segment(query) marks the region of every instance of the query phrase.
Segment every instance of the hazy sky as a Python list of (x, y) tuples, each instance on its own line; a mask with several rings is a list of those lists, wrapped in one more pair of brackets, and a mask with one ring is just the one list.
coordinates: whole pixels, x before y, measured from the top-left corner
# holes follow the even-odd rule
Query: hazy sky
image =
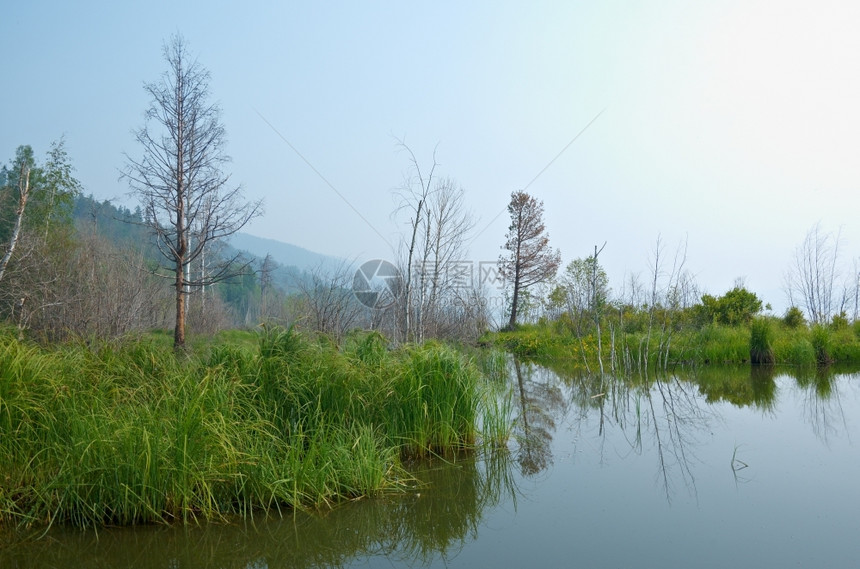
[[(394, 193), (411, 167), (395, 140), (403, 137), (426, 168), (437, 144), (438, 172), (459, 181), (479, 222), (469, 255), (475, 261), (496, 260), (509, 222), (505, 208), (512, 191), (524, 188), (544, 202), (550, 239), (568, 262), (607, 241), (601, 259), (616, 290), (630, 272), (645, 277), (659, 235), (669, 256), (686, 239), (687, 267), (706, 291), (722, 295), (738, 277), (776, 309), (784, 309), (783, 276), (799, 243), (814, 223), (842, 235), (844, 275), (851, 273), (860, 242), (860, 192), (860, 2), (711, 2), (638, 0), (587, 2), (225, 2), (175, 3), (13, 2), (2, 9), (3, 87), (0, 91), (0, 160), (8, 162), (18, 144), (31, 144), (39, 156), (62, 134), (86, 192), (134, 206), (119, 175), (125, 153), (140, 155), (130, 132), (141, 125), (148, 100), (141, 86), (164, 72), (161, 44), (174, 32), (181, 32), (201, 63), (212, 72), (211, 91), (223, 108), (233, 179), (243, 185), (249, 198), (264, 198), (267, 213), (246, 231), (331, 255), (360, 260), (394, 257), (389, 245), (397, 240)], [(332, 190), (281, 138), (293, 145), (336, 190)]]

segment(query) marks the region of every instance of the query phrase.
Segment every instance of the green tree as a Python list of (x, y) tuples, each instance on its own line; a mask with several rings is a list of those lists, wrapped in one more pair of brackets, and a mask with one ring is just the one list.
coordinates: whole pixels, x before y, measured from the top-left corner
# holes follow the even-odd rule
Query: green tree
[(606, 305), (610, 293), (608, 276), (594, 256), (590, 256), (584, 259), (580, 258), (572, 261), (567, 265), (560, 279), (566, 305), (570, 310), (578, 312), (585, 311), (596, 314)]
[(721, 297), (717, 298), (707, 294), (702, 296), (702, 304), (711, 321), (719, 324), (732, 325), (749, 324), (754, 316), (762, 310), (762, 301), (753, 293), (740, 286), (736, 286)]
[(51, 145), (44, 164), (40, 166), (36, 161), (32, 148), (28, 145), (19, 146), (14, 159), (0, 169), (0, 241), (2, 248), (0, 259), (0, 279), (1, 281), (18, 245), (25, 236), (30, 236), (29, 242), (31, 247), (44, 244), (52, 237), (68, 237), (71, 226), (71, 215), (74, 198), (80, 194), (80, 183), (72, 175), (73, 167), (66, 151), (64, 138), (60, 138)]

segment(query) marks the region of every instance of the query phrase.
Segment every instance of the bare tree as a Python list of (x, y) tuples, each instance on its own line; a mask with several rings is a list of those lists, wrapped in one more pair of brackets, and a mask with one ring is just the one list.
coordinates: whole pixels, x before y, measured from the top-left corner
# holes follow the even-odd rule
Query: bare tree
[(418, 339), (423, 340), (426, 336), (437, 337), (445, 334), (445, 330), (458, 319), (459, 311), (455, 308), (462, 296), (471, 288), (472, 266), (466, 259), (467, 253), (465, 246), (466, 237), (474, 226), (474, 219), (464, 205), (464, 189), (451, 178), (439, 179), (427, 201), (423, 232), (424, 238), (420, 248), (420, 266), (417, 271), (418, 281), (415, 285), (417, 296), (420, 319), (416, 322)]
[(10, 268), (0, 294), (0, 299), (11, 304), (10, 318), (21, 330), (28, 329), (33, 336), (49, 340), (59, 340), (70, 337), (91, 338), (115, 338), (131, 332), (163, 327), (169, 318), (170, 297), (149, 271), (146, 260), (140, 250), (119, 248), (93, 233), (82, 233), (72, 242), (52, 246), (42, 241), (42, 231), (24, 233), (21, 243), (26, 255), (17, 256)]
[(403, 286), (400, 300), (402, 316), (403, 340), (409, 341), (415, 338), (416, 318), (420, 329), (421, 311), (420, 303), (416, 309), (414, 300), (415, 292), (415, 265), (420, 255), (418, 248), (423, 234), (429, 234), (429, 227), (426, 222), (427, 217), (427, 202), (430, 196), (435, 171), (438, 164), (436, 160), (436, 150), (434, 149), (432, 166), (424, 173), (413, 151), (403, 140), (398, 140), (398, 145), (409, 154), (413, 174), (407, 177), (399, 193), (400, 203), (394, 214), (406, 211), (409, 218), (409, 232), (402, 244), (405, 250), (401, 254), (405, 257), (403, 271)]
[(398, 299), (400, 316), (398, 326), (402, 331), (402, 338), (407, 341), (422, 341), (427, 337), (439, 337), (451, 332), (458, 334), (463, 331), (464, 315), (462, 300), (467, 296), (474, 299), (471, 280), (473, 266), (467, 261), (466, 238), (474, 226), (474, 218), (465, 205), (464, 190), (454, 179), (436, 177), (437, 163), (435, 149), (431, 167), (423, 170), (411, 149), (402, 141), (397, 142), (410, 156), (411, 170), (398, 194), (400, 202), (394, 214), (408, 214), (408, 230), (401, 242), (401, 271), (403, 275), (403, 285)]
[(806, 310), (810, 322), (823, 324), (827, 322), (833, 314), (842, 311), (846, 301), (846, 294), (839, 299), (834, 287), (839, 276), (838, 265), (840, 235), (823, 232), (818, 222), (808, 231), (802, 244), (796, 248), (792, 263), (785, 277), (787, 293), (792, 306), (802, 305)]
[(560, 263), (560, 251), (551, 249), (543, 220), (543, 203), (523, 191), (516, 191), (512, 193), (508, 209), (511, 216), (511, 220), (504, 247), (509, 252), (500, 256), (499, 262), (501, 274), (512, 283), (511, 311), (508, 326), (513, 327), (517, 324), (518, 306), (521, 294), (529, 287), (553, 278)]
[(143, 149), (143, 157), (139, 159), (128, 158), (125, 174), (132, 190), (140, 198), (144, 213), (144, 222), (155, 234), (157, 246), (165, 261), (161, 275), (173, 279), (176, 318), (173, 344), (178, 349), (185, 346), (186, 297), (191, 291), (236, 275), (247, 267), (236, 267), (235, 258), (216, 266), (208, 265), (195, 276), (190, 273), (191, 264), (203, 256), (211, 244), (238, 231), (253, 218), (262, 213), (262, 202), (245, 202), (241, 187), (230, 185), (229, 177), (221, 169), (230, 159), (223, 151), (226, 141), (219, 105), (209, 102), (209, 72), (192, 58), (182, 37), (175, 34), (163, 49), (168, 68), (159, 82), (145, 84), (145, 90), (152, 98), (144, 126), (136, 132), (136, 139)]
[(301, 325), (313, 331), (325, 333), (339, 341), (345, 337), (348, 332), (357, 326), (367, 308), (356, 299), (352, 288), (354, 275), (351, 265), (345, 261), (336, 267), (327, 269), (319, 265), (295, 281), (300, 291), (299, 313), (294, 315)]

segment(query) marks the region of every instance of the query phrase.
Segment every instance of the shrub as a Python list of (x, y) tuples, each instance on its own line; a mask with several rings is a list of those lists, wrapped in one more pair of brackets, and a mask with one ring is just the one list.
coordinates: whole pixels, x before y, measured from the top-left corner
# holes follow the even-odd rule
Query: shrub
[(831, 327), (834, 331), (847, 330), (848, 328), (848, 321), (846, 313), (844, 311), (839, 314), (833, 316), (831, 323)]
[(788, 308), (783, 318), (783, 323), (788, 327), (793, 329), (801, 326), (805, 324), (805, 318), (803, 313), (797, 306), (793, 306)]

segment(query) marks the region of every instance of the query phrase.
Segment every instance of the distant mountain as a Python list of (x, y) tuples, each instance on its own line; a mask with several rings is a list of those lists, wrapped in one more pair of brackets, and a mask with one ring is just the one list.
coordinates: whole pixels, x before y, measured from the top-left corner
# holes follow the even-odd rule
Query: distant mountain
[(229, 245), (238, 250), (245, 251), (263, 260), (269, 253), (275, 262), (285, 266), (293, 266), (302, 271), (315, 269), (321, 267), (325, 269), (331, 269), (340, 265), (343, 261), (338, 258), (320, 254), (294, 245), (275, 240), (258, 237), (244, 233), (236, 233), (228, 239)]

